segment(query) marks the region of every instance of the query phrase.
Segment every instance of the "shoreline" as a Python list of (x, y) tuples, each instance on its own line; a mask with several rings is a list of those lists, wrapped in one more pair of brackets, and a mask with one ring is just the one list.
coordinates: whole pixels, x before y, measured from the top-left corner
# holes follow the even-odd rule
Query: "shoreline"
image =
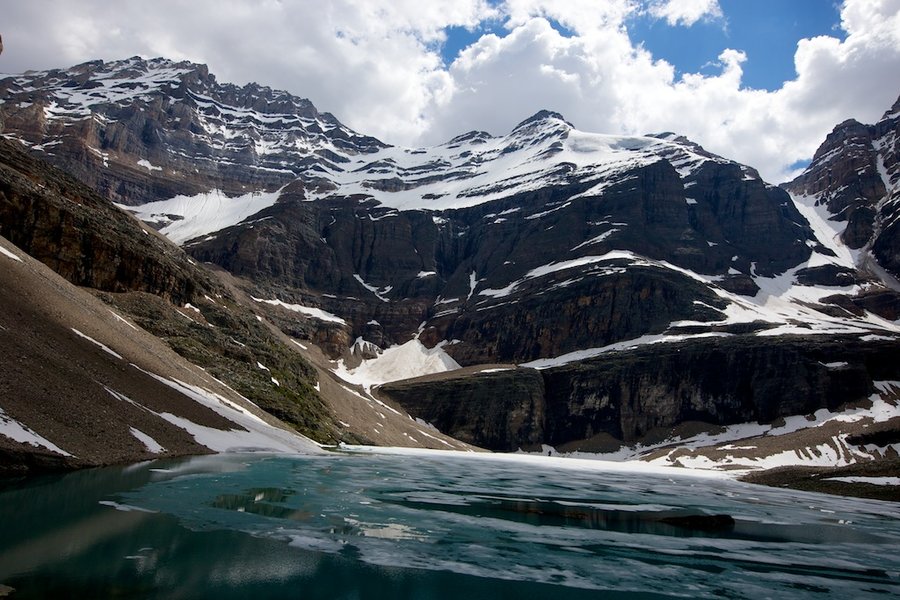
[[(638, 472), (648, 474), (706, 479), (738, 481), (755, 485), (838, 496), (870, 499), (898, 503), (900, 499), (900, 485), (880, 485), (863, 481), (846, 481), (837, 478), (900, 478), (900, 459), (883, 460), (840, 467), (785, 466), (750, 472), (705, 469), (656, 465), (641, 460), (621, 461), (519, 453), (466, 452), (455, 450), (438, 450), (407, 447), (342, 445), (321, 448), (327, 453), (342, 454), (424, 456), (484, 460), (568, 469), (602, 472)], [(12, 465), (5, 460), (0, 472), (0, 481), (8, 482), (13, 480), (72, 472), (85, 469), (124, 466), (146, 462), (146, 458), (139, 461), (117, 461), (96, 464), (59, 457), (54, 457), (44, 453), (6, 452), (0, 454), (5, 459), (13, 455), (21, 459)], [(232, 453), (201, 452), (155, 457), (150, 460), (165, 460)], [(290, 452), (273, 454), (291, 456)]]

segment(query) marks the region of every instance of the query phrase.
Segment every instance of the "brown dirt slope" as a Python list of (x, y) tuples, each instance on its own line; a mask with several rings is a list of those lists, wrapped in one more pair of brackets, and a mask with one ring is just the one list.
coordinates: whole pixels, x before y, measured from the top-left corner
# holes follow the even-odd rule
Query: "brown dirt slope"
[[(0, 408), (5, 414), (73, 456), (67, 457), (0, 435), (0, 473), (45, 468), (67, 468), (143, 460), (148, 458), (210, 452), (187, 432), (153, 413), (168, 413), (220, 431), (243, 428), (152, 377), (147, 372), (205, 388), (262, 415), (260, 411), (242, 400), (240, 396), (173, 352), (167, 345), (114, 312), (86, 290), (77, 288), (0, 237), (0, 308), (0, 347), (4, 352), (0, 365)], [(130, 432), (133, 426), (166, 448), (164, 453), (153, 454)], [(123, 400), (110, 392), (124, 395), (141, 406)]]

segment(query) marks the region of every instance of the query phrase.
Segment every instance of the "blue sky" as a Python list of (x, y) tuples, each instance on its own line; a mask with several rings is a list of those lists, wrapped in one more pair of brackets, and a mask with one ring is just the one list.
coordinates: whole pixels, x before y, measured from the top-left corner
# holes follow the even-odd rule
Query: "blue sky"
[(829, 0), (719, 0), (723, 18), (702, 20), (689, 27), (673, 26), (645, 15), (634, 19), (627, 26), (633, 40), (640, 43), (657, 57), (672, 63), (679, 73), (713, 71), (718, 54), (727, 47), (742, 50), (747, 56), (743, 73), (743, 82), (746, 87), (773, 91), (779, 89), (784, 82), (795, 78), (794, 55), (799, 40), (823, 35), (845, 39), (845, 34), (839, 28), (840, 16), (837, 4)]
[(157, 0), (153, 3), (98, 0), (33, 0), (4, 3), (0, 29), (4, 43), (0, 74), (70, 66), (89, 60), (157, 56), (206, 64), (219, 80), (240, 85), (252, 81), (310, 99), (320, 110), (331, 112), (348, 126), (392, 144), (414, 146), (441, 143), (465, 131), (482, 130), (501, 136), (539, 109), (556, 110), (582, 131), (630, 135), (673, 130), (713, 152), (757, 168), (768, 181), (778, 183), (792, 178), (836, 124), (850, 118), (874, 124), (900, 95), (900, 0), (328, 0), (268, 0), (252, 3), (241, 0)]
[[(839, 4), (831, 0), (719, 0), (722, 16), (702, 19), (689, 26), (670, 24), (645, 12), (633, 16), (624, 22), (632, 41), (650, 51), (656, 59), (665, 59), (676, 68), (676, 76), (686, 73), (711, 73), (717, 71), (718, 56), (726, 47), (743, 51), (747, 56), (743, 72), (744, 87), (776, 91), (784, 82), (796, 78), (794, 54), (801, 39), (827, 35), (844, 40), (847, 35), (840, 28)], [(475, 28), (456, 26), (446, 28), (447, 41), (438, 46), (445, 64), (450, 65), (461, 51), (487, 33), (503, 36), (506, 32), (500, 19), (483, 21)], [(574, 32), (552, 19), (547, 19), (562, 35), (571, 36)]]

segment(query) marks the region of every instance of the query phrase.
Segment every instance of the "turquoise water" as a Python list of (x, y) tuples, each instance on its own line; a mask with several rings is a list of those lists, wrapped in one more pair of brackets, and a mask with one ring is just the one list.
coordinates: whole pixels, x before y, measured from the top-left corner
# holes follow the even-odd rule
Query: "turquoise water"
[[(16, 589), (11, 598), (480, 598), (860, 598), (900, 596), (900, 515), (896, 504), (778, 490), (721, 480), (564, 468), (555, 460), (545, 466), (468, 457), (349, 455), (309, 457), (221, 455), (174, 461), (164, 461), (0, 483), (0, 584)], [(710, 520), (700, 515), (730, 515)]]

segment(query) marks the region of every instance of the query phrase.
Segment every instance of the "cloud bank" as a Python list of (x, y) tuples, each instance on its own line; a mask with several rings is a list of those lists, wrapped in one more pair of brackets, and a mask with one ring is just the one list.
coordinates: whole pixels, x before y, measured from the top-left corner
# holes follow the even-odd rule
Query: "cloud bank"
[[(679, 132), (704, 145), (709, 150), (757, 167), (768, 181), (779, 182), (789, 177), (793, 163), (810, 157), (832, 126), (850, 117), (873, 123), (900, 94), (900, 0), (844, 0), (840, 10), (843, 38), (824, 36), (799, 41), (794, 58), (797, 76), (775, 91), (746, 89), (741, 83), (746, 55), (739, 49), (723, 48), (713, 74), (687, 73), (676, 77), (674, 66), (653, 56), (629, 37), (628, 23), (639, 15), (649, 15), (670, 26), (688, 27), (699, 21), (724, 18), (717, 0), (567, 0), (506, 0), (497, 4), (481, 0), (266, 0), (253, 4), (231, 0), (211, 0), (108, 3), (102, 0), (32, 0), (3, 7), (5, 52), (0, 58), (0, 72), (67, 66), (96, 58), (111, 60), (135, 55), (168, 57), (206, 63), (220, 80), (241, 83), (254, 81), (310, 98), (321, 110), (332, 112), (348, 126), (398, 145), (436, 144), (472, 128), (501, 134), (542, 107), (560, 112), (581, 130), (611, 133)], [(439, 52), (450, 27), (468, 29), (474, 39), (448, 66)]]

